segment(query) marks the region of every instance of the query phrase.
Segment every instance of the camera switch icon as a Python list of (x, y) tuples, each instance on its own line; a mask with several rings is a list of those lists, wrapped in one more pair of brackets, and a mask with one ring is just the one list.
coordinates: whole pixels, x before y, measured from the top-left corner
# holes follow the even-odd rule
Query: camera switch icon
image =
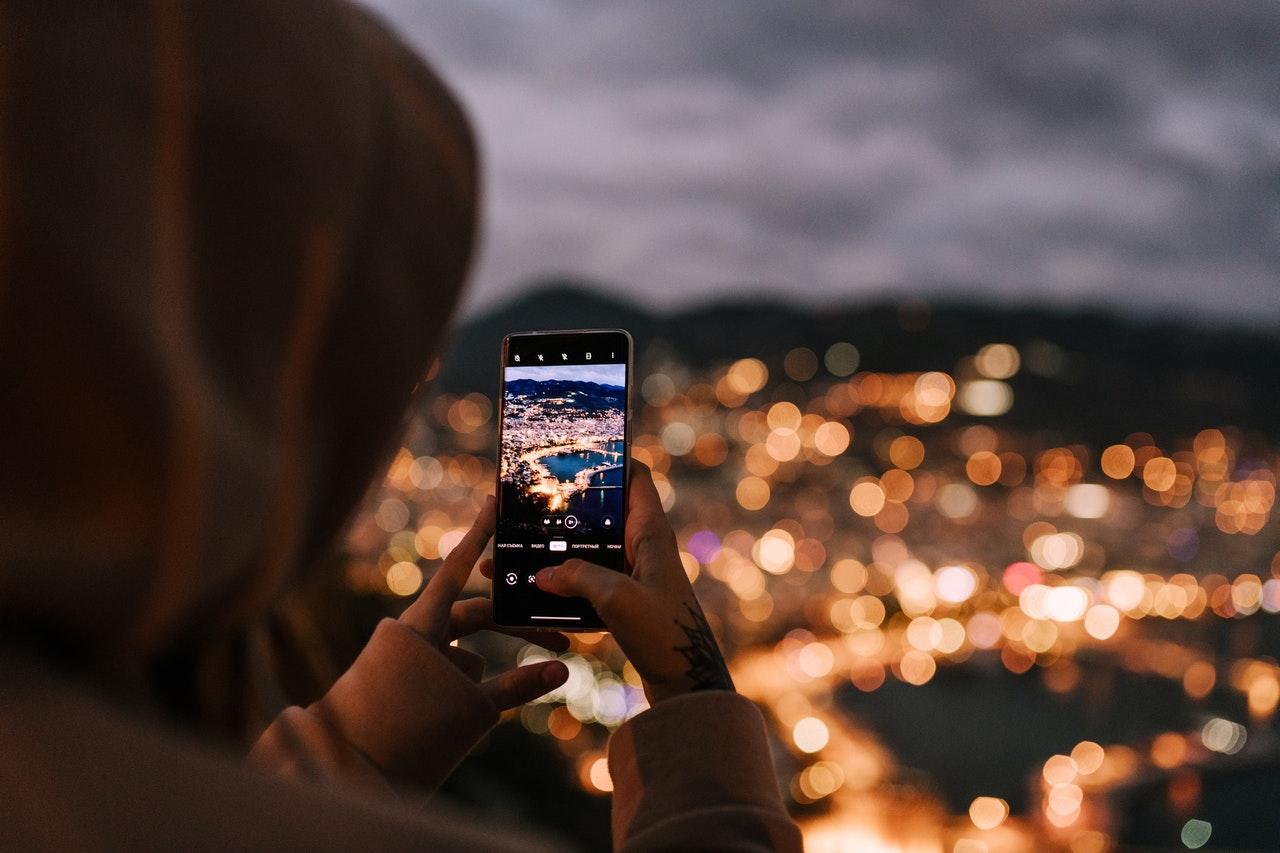
[(508, 585), (514, 586), (518, 580), (518, 576), (514, 572), (510, 573), (506, 573), (505, 580)]

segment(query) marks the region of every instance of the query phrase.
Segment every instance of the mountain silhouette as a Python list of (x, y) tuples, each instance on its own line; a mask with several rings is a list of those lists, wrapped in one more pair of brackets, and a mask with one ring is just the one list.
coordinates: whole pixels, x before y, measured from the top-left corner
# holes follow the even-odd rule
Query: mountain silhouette
[[(586, 281), (558, 279), (532, 285), (525, 295), (459, 325), (443, 355), (436, 389), (456, 393), (480, 391), (491, 395), (497, 387), (501, 339), (510, 332), (553, 329), (620, 327), (631, 332), (636, 342), (636, 382), (660, 364), (681, 363), (695, 371), (749, 356), (764, 360), (772, 378), (767, 390), (779, 399), (808, 400), (803, 386), (785, 380), (782, 361), (792, 348), (806, 346), (821, 356), (836, 341), (851, 341), (860, 352), (859, 370), (894, 372), (937, 370), (954, 372), (957, 362), (991, 341), (1013, 343), (1024, 355), (1023, 369), (1011, 380), (1016, 402), (999, 424), (1037, 430), (1059, 440), (1119, 441), (1133, 431), (1149, 431), (1158, 442), (1209, 427), (1233, 426), (1275, 438), (1280, 437), (1280, 337), (1254, 329), (1201, 326), (1165, 319), (1144, 323), (1094, 307), (1073, 310), (960, 302), (906, 303), (882, 301), (808, 307), (773, 299), (722, 300), (665, 314), (602, 295)], [(1027, 353), (1049, 352), (1056, 369), (1036, 371), (1027, 362)]]
[(505, 392), (508, 396), (541, 398), (550, 397), (572, 397), (577, 408), (592, 411), (599, 411), (621, 408), (625, 403), (625, 388), (586, 381), (562, 380), (557, 379), (547, 380), (518, 379), (504, 383)]

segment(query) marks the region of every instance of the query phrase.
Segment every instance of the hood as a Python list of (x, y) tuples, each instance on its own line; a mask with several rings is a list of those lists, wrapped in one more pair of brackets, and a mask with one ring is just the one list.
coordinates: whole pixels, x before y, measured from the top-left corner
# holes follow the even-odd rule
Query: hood
[(291, 576), (324, 554), (396, 444), (410, 395), (425, 371), (457, 299), (471, 252), (477, 204), (475, 150), (464, 114), (437, 78), (381, 25), (347, 5), (310, 2), (11, 5), (0, 11), (0, 512), (0, 632), (110, 666), (141, 666), (175, 646), (230, 631), (261, 613)]

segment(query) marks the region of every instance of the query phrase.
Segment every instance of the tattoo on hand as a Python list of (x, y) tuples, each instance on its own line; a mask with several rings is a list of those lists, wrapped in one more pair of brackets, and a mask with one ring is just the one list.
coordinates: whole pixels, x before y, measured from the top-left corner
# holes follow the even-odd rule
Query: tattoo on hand
[(685, 658), (689, 667), (685, 675), (693, 684), (692, 690), (734, 690), (734, 686), (717, 643), (706, 619), (701, 610), (686, 603), (685, 607), (692, 620), (692, 625), (681, 624), (679, 620), (674, 620), (687, 637), (688, 645), (678, 646), (673, 649)]

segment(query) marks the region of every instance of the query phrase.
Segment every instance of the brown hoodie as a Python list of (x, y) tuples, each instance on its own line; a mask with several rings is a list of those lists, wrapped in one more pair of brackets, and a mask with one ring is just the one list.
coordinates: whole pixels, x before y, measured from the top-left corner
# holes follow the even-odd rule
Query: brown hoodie
[[(398, 623), (384, 621), (355, 665), (314, 706), (284, 710), (246, 761), (166, 722), (148, 685), (159, 660), (186, 661), (186, 650), (216, 647), (262, 619), (290, 577), (325, 554), (402, 430), (406, 400), (424, 371), (458, 295), (472, 249), (477, 200), (476, 154), (464, 114), (433, 74), (380, 25), (347, 5), (297, 0), (97, 4), (49, 0), (0, 6), (0, 616), (0, 849), (499, 849), (537, 846), (444, 809), (411, 810), (389, 795), (381, 774), (408, 776), (433, 789), (497, 719), (491, 704), (440, 653)], [(638, 849), (799, 847), (776, 790), (759, 713), (735, 694), (707, 692), (666, 703), (624, 725), (611, 742), (615, 845)]]

